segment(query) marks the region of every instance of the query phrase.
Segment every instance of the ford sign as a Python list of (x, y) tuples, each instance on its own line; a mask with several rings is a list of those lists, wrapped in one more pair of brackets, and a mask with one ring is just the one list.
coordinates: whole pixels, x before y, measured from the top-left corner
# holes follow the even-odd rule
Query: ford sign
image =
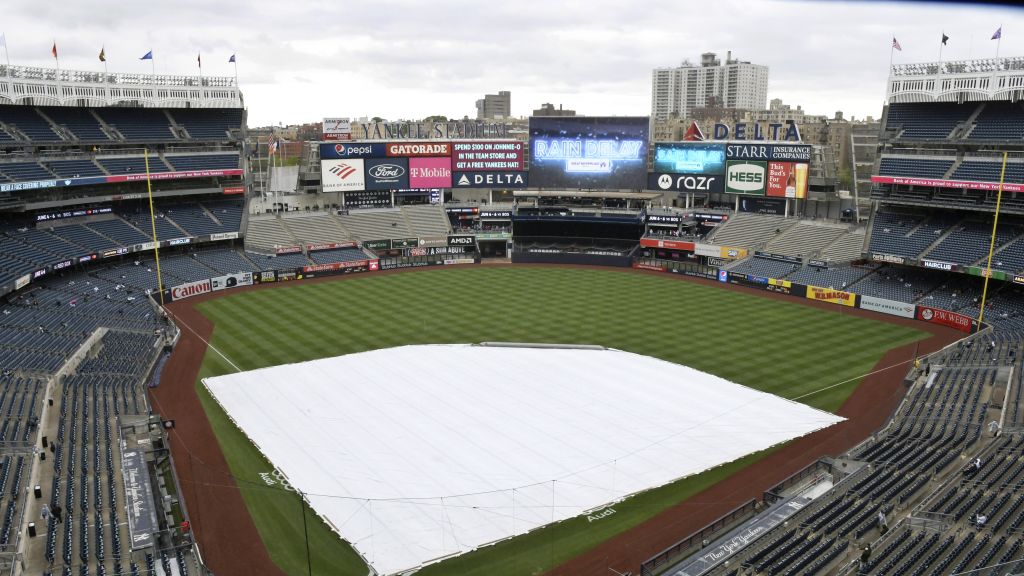
[(406, 170), (401, 166), (393, 164), (379, 164), (370, 168), (368, 172), (371, 177), (380, 179), (393, 178), (398, 178), (405, 174)]

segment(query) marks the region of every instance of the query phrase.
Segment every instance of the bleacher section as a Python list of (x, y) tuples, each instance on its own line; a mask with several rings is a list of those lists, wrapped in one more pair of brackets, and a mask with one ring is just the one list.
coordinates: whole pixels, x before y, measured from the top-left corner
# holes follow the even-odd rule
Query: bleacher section
[(118, 248), (118, 244), (89, 228), (79, 224), (55, 227), (50, 231), (55, 235), (84, 248), (89, 252), (98, 252), (112, 248)]
[(238, 130), (242, 123), (242, 111), (238, 109), (171, 109), (169, 111), (179, 125), (185, 129), (192, 140), (217, 141), (225, 141), (229, 139), (229, 130)]
[(864, 249), (866, 228), (860, 227), (840, 236), (831, 244), (822, 250), (821, 255), (821, 259), (833, 262), (846, 262), (855, 260), (860, 258)]
[(281, 219), (273, 217), (250, 217), (246, 231), (245, 242), (246, 246), (265, 249), (270, 249), (278, 247), (298, 246), (301, 242), (291, 234)]
[[(979, 160), (966, 158), (957, 168), (952, 175), (951, 179), (955, 180), (999, 182), (1002, 166), (1002, 161), (986, 160)], [(1005, 182), (1018, 183), (1024, 182), (1024, 162), (1008, 162), (1006, 169)]]
[[(963, 222), (923, 257), (946, 262), (951, 262), (966, 265), (972, 264), (986, 256), (988, 252), (992, 227), (991, 223), (977, 222)], [(996, 235), (995, 246), (1000, 247), (1021, 234), (1021, 230), (1015, 227), (1004, 226), (999, 227)]]
[(253, 252), (246, 252), (245, 256), (262, 270), (270, 270), (293, 269), (304, 266), (310, 265), (311, 261), (302, 253), (293, 253), (274, 256), (269, 256)]
[(103, 108), (94, 108), (95, 113), (108, 125), (118, 131), (127, 141), (146, 142), (163, 142), (177, 140), (164, 110), (148, 108), (119, 108), (105, 107)]
[(309, 257), (314, 263), (323, 264), (363, 260), (367, 259), (367, 255), (361, 250), (357, 248), (345, 248), (341, 249), (327, 250), (310, 252)]
[(29, 141), (44, 143), (52, 143), (63, 142), (62, 138), (52, 130), (51, 125), (41, 116), (37, 113), (35, 108), (29, 106), (11, 105), (0, 105), (0, 122), (9, 129), (13, 128), (25, 136)]
[(930, 217), (921, 214), (880, 210), (874, 215), (869, 251), (879, 253), (903, 256), (909, 258), (916, 258), (930, 245), (939, 239), (944, 232), (958, 220), (958, 216), (939, 213), (934, 214)]
[(795, 225), (796, 221), (792, 219), (787, 219), (781, 216), (764, 215), (748, 213), (737, 213), (728, 220), (725, 225), (718, 227), (710, 237), (711, 241), (719, 245), (757, 249)]
[[(98, 158), (97, 161), (102, 167), (112, 175), (131, 174), (146, 174), (146, 158), (139, 156), (132, 157)], [(151, 173), (172, 171), (157, 155), (150, 155), (148, 159), (149, 165), (149, 170)]]
[(406, 224), (401, 211), (397, 209), (386, 209), (382, 210), (371, 210), (353, 211), (346, 215), (337, 216), (342, 226), (352, 234), (354, 238), (361, 240), (371, 240), (393, 238), (406, 238), (415, 236)]
[(872, 273), (875, 268), (867, 267), (845, 267), (825, 268), (809, 266), (805, 266), (785, 278), (798, 283), (823, 287), (845, 290), (866, 275)]
[(164, 158), (174, 171), (217, 170), (235, 169), (239, 168), (239, 156), (236, 154), (205, 154), (201, 155), (165, 155)]
[(973, 141), (1015, 141), (1020, 142), (1024, 137), (1024, 106), (1019, 102), (986, 102), (982, 110), (975, 119), (973, 129), (966, 138)]
[(879, 175), (925, 178), (942, 178), (953, 164), (956, 158), (940, 159), (905, 157), (885, 156), (880, 160)]
[(151, 238), (123, 220), (118, 218), (113, 219), (97, 221), (86, 223), (85, 226), (90, 229), (125, 246), (130, 246), (136, 244), (150, 242)]
[(949, 137), (956, 126), (968, 119), (975, 109), (976, 105), (961, 105), (954, 103), (932, 103), (925, 105), (913, 103), (893, 103), (889, 105), (886, 129), (894, 129), (903, 128), (899, 138), (906, 140), (943, 140)]
[(791, 256), (801, 256), (806, 257), (814, 255), (847, 232), (848, 227), (828, 224), (823, 224), (806, 221), (798, 221), (795, 225), (791, 226), (784, 232), (771, 239), (765, 246), (765, 251)]
[(744, 260), (730, 268), (730, 272), (738, 273), (768, 278), (783, 279), (800, 268), (798, 264), (754, 256)]
[(0, 175), (11, 181), (26, 181), (49, 180), (54, 178), (54, 175), (37, 162), (12, 162), (10, 163), (0, 163)]
[(420, 238), (445, 236), (451, 232), (449, 226), (448, 219), (442, 207), (438, 205), (427, 205), (420, 205), (404, 206), (400, 209), (408, 221), (414, 237)]
[[(322, 213), (306, 214), (298, 212), (283, 214), (280, 222), (294, 238), (303, 243), (324, 243), (341, 242), (353, 239), (351, 234), (343, 228), (335, 216), (329, 213)], [(250, 220), (250, 231), (252, 224)]]
[(104, 171), (95, 163), (91, 160), (57, 160), (45, 162), (45, 165), (55, 174), (59, 177), (66, 178), (73, 178), (99, 176), (105, 176)]
[(56, 124), (65, 128), (70, 131), (73, 137), (84, 143), (98, 143), (111, 142), (111, 140), (102, 129), (100, 123), (88, 108), (55, 106), (42, 108), (42, 112)]

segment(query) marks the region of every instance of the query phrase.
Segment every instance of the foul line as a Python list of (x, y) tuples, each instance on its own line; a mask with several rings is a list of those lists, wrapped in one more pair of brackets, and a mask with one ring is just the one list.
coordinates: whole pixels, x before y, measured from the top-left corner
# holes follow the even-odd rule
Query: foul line
[(185, 327), (207, 346), (234, 368), (236, 372), (243, 372), (243, 370), (210, 342), (201, 335), (188, 324), (182, 320), (172, 311), (166, 308), (164, 308), (165, 313), (172, 317), (176, 324), (179, 324)]

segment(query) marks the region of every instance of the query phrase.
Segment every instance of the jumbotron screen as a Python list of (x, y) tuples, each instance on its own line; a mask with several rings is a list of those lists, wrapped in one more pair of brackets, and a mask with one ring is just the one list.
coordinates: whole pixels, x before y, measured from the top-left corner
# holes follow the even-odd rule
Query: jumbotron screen
[(531, 117), (529, 126), (530, 140), (530, 186), (545, 189), (577, 189), (623, 190), (644, 188), (646, 181), (646, 166), (649, 117)]

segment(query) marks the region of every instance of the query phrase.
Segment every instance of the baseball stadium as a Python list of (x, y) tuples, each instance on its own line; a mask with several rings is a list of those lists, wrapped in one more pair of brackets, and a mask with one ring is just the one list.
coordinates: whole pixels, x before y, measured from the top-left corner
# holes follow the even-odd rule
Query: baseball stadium
[(0, 64), (0, 443), (0, 570), (32, 575), (352, 575), (594, 576), (1024, 574), (1024, 354), (1024, 111), (1020, 102), (1024, 57), (891, 65), (877, 132), (847, 148), (866, 186), (859, 198), (824, 189), (818, 147), (803, 142), (794, 122), (729, 131), (733, 138), (707, 139), (696, 122), (678, 140), (655, 139), (649, 117), (534, 115), (523, 123), (471, 121), (393, 122), (329, 118), (305, 141), (252, 127), (237, 77), (106, 73)]

